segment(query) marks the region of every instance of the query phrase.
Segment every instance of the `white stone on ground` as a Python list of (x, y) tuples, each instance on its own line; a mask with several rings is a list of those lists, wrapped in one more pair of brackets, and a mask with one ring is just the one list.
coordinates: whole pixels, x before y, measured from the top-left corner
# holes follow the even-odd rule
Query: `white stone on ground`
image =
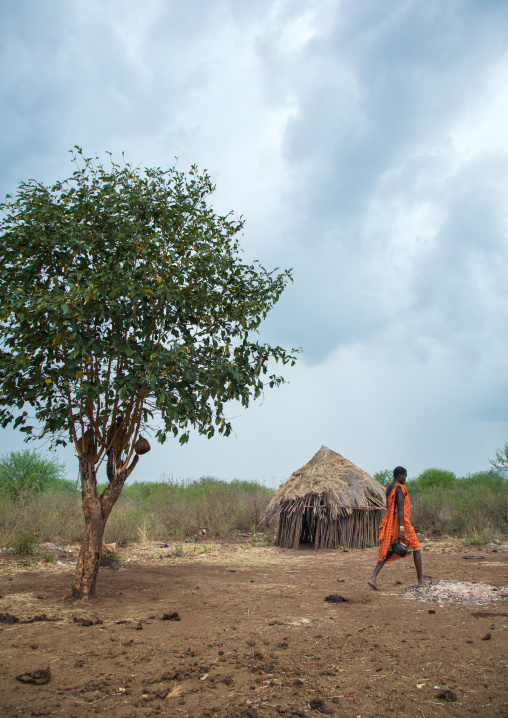
[(413, 586), (406, 591), (405, 597), (416, 600), (430, 602), (453, 602), (467, 604), (485, 605), (490, 602), (504, 600), (508, 599), (508, 588), (493, 585), (481, 582), (467, 581), (452, 581), (440, 580), (442, 581), (427, 584), (421, 587)]

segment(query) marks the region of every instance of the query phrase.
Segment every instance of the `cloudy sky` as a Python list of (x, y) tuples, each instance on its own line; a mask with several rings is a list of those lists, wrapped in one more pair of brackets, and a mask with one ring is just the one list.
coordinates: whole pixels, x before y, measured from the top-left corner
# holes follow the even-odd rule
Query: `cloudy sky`
[[(188, 478), (206, 475), (257, 480), (276, 486), (325, 444), (371, 473), (403, 463), (412, 477), (432, 465), (461, 474), (488, 468), (488, 459), (508, 438), (508, 3), (504, 0), (309, 0), (44, 0), (0, 2), (0, 197), (31, 176), (48, 183), (71, 174), (69, 148), (78, 143), (88, 156), (110, 151), (136, 165), (169, 167), (177, 156), (181, 170), (193, 163), (209, 170), (218, 188), (211, 201), (216, 211), (232, 211), (246, 218), (243, 246), (247, 259), (259, 259), (266, 267), (293, 267), (295, 278), (262, 330), (263, 340), (303, 350), (297, 366), (287, 372), (288, 383), (245, 410), (230, 408), (236, 436), (209, 440), (194, 435), (183, 449), (173, 440), (144, 456), (131, 479)], [(24, 446), (19, 434), (0, 431), (0, 453)], [(74, 479), (78, 468), (70, 449), (60, 454)]]

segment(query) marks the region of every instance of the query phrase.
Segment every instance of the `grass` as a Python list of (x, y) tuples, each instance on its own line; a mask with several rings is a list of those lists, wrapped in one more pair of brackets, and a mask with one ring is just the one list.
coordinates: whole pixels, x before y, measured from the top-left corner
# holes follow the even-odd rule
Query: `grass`
[(490, 535), (488, 530), (478, 531), (474, 530), (472, 534), (465, 539), (465, 544), (471, 546), (480, 546), (484, 545), (490, 541)]
[[(275, 526), (266, 526), (262, 519), (273, 491), (251, 481), (234, 481), (229, 483), (212, 477), (186, 482), (164, 477), (160, 482), (139, 482), (126, 486), (115, 507), (108, 522), (104, 539), (106, 543), (115, 542), (120, 548), (137, 542), (148, 547), (158, 542), (170, 543), (176, 556), (183, 542), (231, 541), (246, 535), (252, 546), (262, 546), (273, 541)], [(412, 520), (417, 530), (428, 534), (460, 537), (471, 545), (481, 545), (495, 539), (506, 542), (508, 535), (508, 482), (499, 474), (484, 472), (457, 478), (449, 472), (433, 469), (426, 472), (414, 482), (407, 482), (412, 504)], [(79, 493), (74, 493), (75, 483), (58, 479), (43, 490), (18, 496), (7, 493), (0, 496), (0, 546), (14, 548), (19, 555), (33, 555), (38, 544), (49, 542), (59, 545), (80, 543), (83, 529), (83, 519)]]
[(118, 564), (122, 562), (123, 558), (119, 552), (118, 550), (112, 551), (109, 550), (105, 548), (103, 548), (102, 557), (110, 561), (118, 563)]
[[(109, 519), (104, 538), (105, 543), (116, 542), (119, 547), (138, 542), (149, 545), (159, 541), (171, 543), (192, 540), (233, 539), (243, 534), (253, 534), (255, 540), (264, 540), (269, 529), (262, 523), (262, 517), (273, 492), (255, 482), (235, 481), (230, 483), (209, 477), (187, 483), (166, 479), (160, 482), (141, 482), (126, 486)], [(28, 532), (35, 536), (35, 543), (51, 542), (61, 545), (78, 543), (82, 539), (83, 521), (79, 496), (73, 496), (74, 483), (62, 486), (61, 482), (45, 491), (24, 496), (22, 501), (4, 493), (0, 502), (0, 545), (15, 548), (16, 538)], [(263, 536), (256, 537), (256, 530), (261, 522)]]

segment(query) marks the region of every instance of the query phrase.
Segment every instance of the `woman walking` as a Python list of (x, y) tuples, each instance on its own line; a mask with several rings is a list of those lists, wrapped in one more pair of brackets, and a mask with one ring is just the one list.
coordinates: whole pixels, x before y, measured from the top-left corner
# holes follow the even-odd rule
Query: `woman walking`
[(371, 577), (368, 581), (369, 586), (375, 590), (379, 590), (377, 582), (377, 576), (387, 561), (393, 561), (404, 557), (393, 550), (394, 544), (401, 543), (407, 547), (407, 553), (413, 553), (413, 557), (418, 579), (418, 586), (423, 586), (426, 582), (423, 578), (420, 546), (414, 529), (410, 522), (410, 502), (407, 490), (404, 485), (407, 477), (407, 472), (404, 467), (398, 466), (393, 471), (394, 481), (386, 488), (387, 511), (380, 529), (378, 561)]

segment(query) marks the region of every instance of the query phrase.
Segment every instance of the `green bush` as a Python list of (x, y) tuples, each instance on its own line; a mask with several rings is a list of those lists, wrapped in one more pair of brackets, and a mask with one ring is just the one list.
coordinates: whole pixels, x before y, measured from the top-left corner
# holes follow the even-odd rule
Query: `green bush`
[(64, 465), (60, 463), (56, 457), (47, 458), (36, 451), (27, 449), (22, 451), (14, 451), (0, 457), (0, 490), (3, 494), (7, 494), (14, 498), (18, 498), (43, 491), (53, 484), (63, 483), (65, 474)]
[(503, 490), (503, 486), (507, 483), (501, 474), (495, 471), (489, 471), (487, 472), (478, 472), (466, 475), (466, 476), (460, 479), (460, 487), (477, 486), (492, 490)]
[(494, 538), (504, 539), (508, 533), (508, 482), (495, 473), (481, 472), (457, 480), (447, 486), (435, 486), (419, 492), (411, 491), (412, 521), (418, 530), (443, 535), (455, 534), (474, 542), (484, 543)]
[(16, 554), (28, 556), (34, 554), (39, 541), (38, 537), (33, 532), (25, 530), (22, 530), (15, 534), (13, 542), (13, 547)]
[(423, 472), (414, 480), (408, 481), (408, 488), (413, 492), (421, 493), (433, 488), (453, 486), (457, 480), (456, 475), (451, 471), (434, 468), (429, 468)]

